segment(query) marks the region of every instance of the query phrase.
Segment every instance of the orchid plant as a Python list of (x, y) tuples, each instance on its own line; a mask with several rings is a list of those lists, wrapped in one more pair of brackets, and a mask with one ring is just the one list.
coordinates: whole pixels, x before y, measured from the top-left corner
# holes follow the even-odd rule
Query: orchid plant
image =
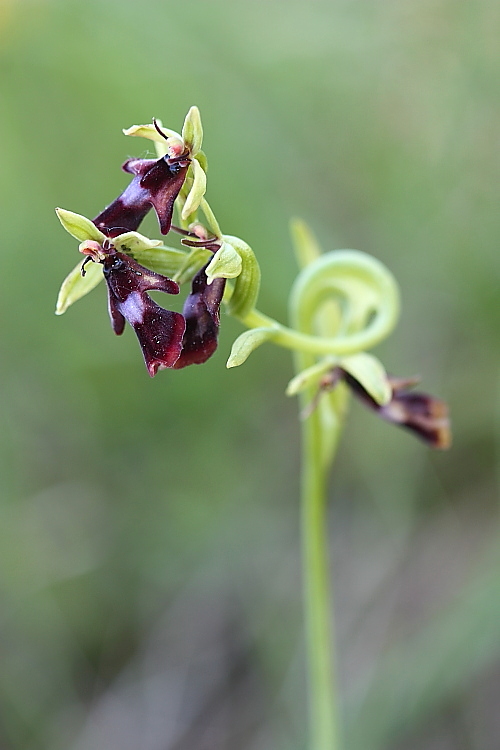
[[(207, 160), (202, 148), (203, 133), (199, 111), (195, 106), (188, 111), (181, 133), (164, 128), (159, 120), (124, 130), (125, 135), (145, 138), (155, 142), (156, 159), (129, 159), (121, 167), (133, 176), (127, 188), (93, 220), (63, 209), (55, 209), (63, 227), (80, 242), (79, 251), (85, 256), (62, 283), (55, 312), (59, 315), (103, 280), (107, 283), (109, 312), (113, 331), (120, 336), (127, 321), (135, 330), (150, 376), (165, 368), (177, 369), (205, 362), (217, 349), (221, 305), (247, 328), (233, 344), (226, 367), (238, 367), (262, 344), (268, 341), (294, 351), (296, 374), (288, 385), (287, 395), (299, 395), (302, 430), (302, 493), (303, 569), (309, 696), (309, 750), (338, 750), (341, 746), (334, 676), (328, 554), (326, 539), (326, 479), (347, 413), (351, 393), (384, 419), (408, 429), (431, 447), (445, 450), (451, 443), (446, 403), (413, 389), (419, 379), (389, 377), (380, 361), (368, 352), (390, 334), (399, 316), (399, 291), (392, 274), (376, 259), (353, 249), (322, 253), (312, 232), (301, 220), (292, 221), (292, 236), (300, 270), (290, 294), (290, 326), (285, 326), (256, 309), (261, 271), (252, 249), (241, 238), (223, 234), (205, 197)], [(148, 239), (137, 230), (151, 208), (157, 214), (161, 235), (180, 234), (180, 248), (171, 247), (159, 239)], [(182, 314), (164, 309), (148, 296), (151, 290), (177, 295), (184, 283), (192, 285), (184, 303)]]

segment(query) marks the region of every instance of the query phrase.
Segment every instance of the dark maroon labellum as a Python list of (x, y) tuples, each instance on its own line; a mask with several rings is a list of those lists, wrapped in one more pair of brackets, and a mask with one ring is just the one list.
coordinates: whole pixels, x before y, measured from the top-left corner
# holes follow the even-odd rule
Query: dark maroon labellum
[(164, 157), (157, 159), (130, 159), (123, 164), (122, 169), (134, 175), (134, 178), (120, 196), (116, 199), (92, 221), (104, 234), (111, 238), (128, 231), (136, 231), (150, 209), (154, 206), (160, 225), (161, 232), (166, 235), (170, 229), (175, 200), (183, 184), (190, 162), (188, 154), (172, 159)]
[(219, 310), (224, 292), (226, 279), (222, 278), (215, 279), (209, 286), (204, 266), (192, 280), (192, 289), (183, 306), (183, 313), (186, 323), (186, 328), (183, 339), (182, 351), (179, 358), (174, 365), (175, 370), (193, 364), (201, 364), (208, 360), (217, 348), (219, 324)]
[(179, 288), (175, 282), (142, 266), (133, 259), (122, 253), (116, 252), (109, 254), (103, 262), (103, 270), (108, 288), (109, 313), (114, 331), (118, 335), (123, 333), (126, 320), (133, 328), (138, 338), (149, 374), (153, 376), (161, 369), (174, 367), (181, 353), (184, 332), (187, 325), (182, 314), (166, 310), (155, 303), (146, 292), (155, 290), (177, 295)]

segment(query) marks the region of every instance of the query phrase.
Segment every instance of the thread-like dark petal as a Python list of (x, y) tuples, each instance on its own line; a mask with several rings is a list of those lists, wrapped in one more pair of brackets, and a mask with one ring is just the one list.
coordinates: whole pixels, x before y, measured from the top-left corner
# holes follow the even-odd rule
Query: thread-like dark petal
[(382, 406), (376, 403), (356, 379), (340, 368), (335, 368), (340, 371), (345, 381), (360, 400), (379, 414), (385, 420), (401, 426), (411, 431), (433, 448), (446, 449), (451, 446), (451, 435), (448, 408), (445, 402), (428, 394), (408, 390), (419, 381), (414, 378), (405, 379), (388, 377), (392, 392), (392, 400), (387, 404)]
[(180, 355), (185, 327), (185, 320), (181, 314), (163, 309), (152, 300), (146, 292), (154, 289), (176, 295), (180, 290), (175, 282), (140, 265), (133, 259), (122, 253), (109, 254), (102, 265), (108, 287), (110, 316), (113, 328), (118, 335), (123, 332), (125, 320), (134, 328), (140, 344), (149, 374), (153, 377), (159, 369), (173, 367)]
[(173, 367), (177, 369), (193, 364), (201, 364), (208, 360), (217, 348), (217, 344), (219, 325), (219, 313), (220, 305), (224, 292), (226, 279), (221, 278), (215, 279), (209, 286), (204, 266), (193, 279), (191, 292), (184, 303), (183, 312), (186, 322), (186, 329), (184, 334), (181, 354)]

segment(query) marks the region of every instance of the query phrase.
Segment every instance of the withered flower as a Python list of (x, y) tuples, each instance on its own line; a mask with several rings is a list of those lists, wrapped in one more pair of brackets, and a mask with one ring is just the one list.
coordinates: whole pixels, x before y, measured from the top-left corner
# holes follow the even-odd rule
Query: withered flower
[(324, 378), (321, 384), (322, 388), (328, 390), (341, 380), (345, 382), (360, 401), (372, 409), (385, 420), (408, 429), (433, 448), (446, 450), (451, 444), (451, 432), (447, 406), (445, 402), (428, 394), (410, 390), (419, 382), (419, 378), (398, 378), (387, 375), (387, 380), (393, 395), (389, 402), (384, 405), (377, 403), (357, 379), (340, 366), (334, 368), (329, 375)]

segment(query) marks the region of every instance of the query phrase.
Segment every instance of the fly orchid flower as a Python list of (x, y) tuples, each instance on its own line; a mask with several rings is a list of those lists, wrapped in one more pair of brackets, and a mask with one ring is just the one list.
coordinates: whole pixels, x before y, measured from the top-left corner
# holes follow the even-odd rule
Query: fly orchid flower
[(117, 251), (112, 242), (105, 240), (100, 244), (94, 240), (81, 243), (80, 250), (86, 257), (81, 269), (82, 275), (86, 274), (85, 267), (89, 261), (100, 264), (108, 290), (108, 307), (113, 330), (118, 336), (123, 333), (126, 321), (132, 326), (138, 338), (149, 374), (153, 377), (159, 369), (172, 368), (180, 356), (186, 323), (183, 315), (165, 309), (156, 304), (148, 295), (148, 291), (160, 291), (170, 294), (179, 294), (179, 287), (176, 282), (139, 264), (135, 259), (124, 253)]
[(129, 159), (122, 166), (123, 170), (135, 176), (122, 193), (92, 221), (107, 237), (113, 237), (126, 231), (135, 231), (151, 208), (155, 209), (162, 234), (167, 234), (170, 230), (175, 202), (190, 171), (190, 190), (183, 198), (183, 217), (189, 216), (197, 209), (206, 189), (206, 175), (201, 163), (206, 167), (206, 159), (201, 149), (203, 134), (199, 112), (196, 107), (192, 107), (187, 114), (181, 134), (168, 129), (164, 129), (159, 121), (154, 120), (152, 125), (133, 126), (123, 131), (125, 135), (142, 137), (154, 141), (158, 159)]

